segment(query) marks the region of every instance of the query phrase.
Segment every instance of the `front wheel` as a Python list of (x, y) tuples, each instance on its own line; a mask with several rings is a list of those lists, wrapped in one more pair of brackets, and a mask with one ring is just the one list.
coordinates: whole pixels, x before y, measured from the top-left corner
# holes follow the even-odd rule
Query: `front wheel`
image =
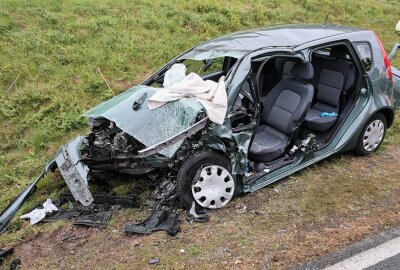
[(386, 132), (387, 122), (385, 117), (382, 113), (377, 113), (367, 122), (363, 129), (360, 137), (358, 140), (355, 150), (356, 154), (363, 156), (368, 155), (378, 150), (384, 139)]
[(235, 182), (231, 174), (231, 163), (229, 159), (222, 154), (210, 151), (201, 151), (184, 162), (177, 175), (177, 193), (184, 207), (188, 209), (191, 207), (193, 202), (204, 208), (215, 209), (225, 206), (233, 197), (235, 190)]

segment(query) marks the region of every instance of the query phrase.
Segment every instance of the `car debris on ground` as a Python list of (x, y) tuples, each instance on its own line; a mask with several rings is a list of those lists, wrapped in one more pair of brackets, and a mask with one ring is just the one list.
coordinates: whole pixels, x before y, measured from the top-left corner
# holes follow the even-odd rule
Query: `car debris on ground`
[(2, 264), (5, 258), (13, 254), (14, 252), (14, 248), (4, 249), (0, 248), (0, 265)]
[(149, 265), (157, 265), (160, 261), (160, 257), (155, 257), (150, 260), (148, 262)]

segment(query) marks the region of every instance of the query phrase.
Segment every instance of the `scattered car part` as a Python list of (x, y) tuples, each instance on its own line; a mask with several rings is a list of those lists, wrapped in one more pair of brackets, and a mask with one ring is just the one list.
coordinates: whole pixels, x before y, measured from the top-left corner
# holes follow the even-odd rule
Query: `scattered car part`
[(130, 234), (142, 234), (147, 235), (157, 231), (165, 231), (169, 234), (174, 236), (180, 231), (180, 227), (176, 227), (176, 223), (178, 218), (177, 207), (167, 207), (163, 206), (161, 202), (155, 206), (150, 217), (142, 222), (135, 224), (127, 224), (125, 227), (125, 233)]
[(56, 160), (59, 170), (65, 181), (68, 187), (75, 199), (85, 206), (89, 205), (93, 202), (93, 198), (91, 193), (88, 187), (88, 176), (89, 170), (88, 166), (84, 164), (81, 160), (81, 156), (79, 150), (84, 140), (84, 136), (79, 136), (77, 137), (61, 147), (57, 156), (55, 160)]
[[(186, 209), (190, 209), (194, 200), (198, 201), (201, 206), (208, 208), (220, 208), (216, 206), (222, 207), (223, 203), (232, 199), (235, 184), (233, 179), (229, 172), (232, 170), (230, 160), (222, 154), (214, 151), (202, 151), (195, 154), (184, 162), (179, 171), (177, 177), (177, 192), (180, 199)], [(212, 197), (207, 199), (205, 196), (199, 196), (205, 189), (209, 190)], [(225, 190), (226, 183), (229, 184), (229, 191)], [(229, 182), (225, 183), (225, 178), (227, 178)], [(218, 198), (211, 194), (219, 195)], [(220, 198), (224, 198), (224, 202), (222, 202)], [(223, 192), (220, 195), (219, 191)], [(201, 183), (203, 180), (204, 184)]]
[(0, 267), (2, 263), (5, 258), (10, 255), (14, 253), (14, 248), (6, 249), (4, 249), (0, 248)]
[(109, 212), (104, 212), (89, 214), (80, 216), (75, 219), (73, 223), (75, 225), (81, 225), (95, 227), (101, 228), (105, 228), (108, 221), (111, 217), (112, 215), (112, 211), (107, 211)]
[(151, 259), (148, 261), (149, 266), (150, 265), (157, 265), (160, 261), (160, 257), (155, 257)]
[(125, 233), (130, 234), (142, 234), (147, 235), (157, 231), (165, 231), (171, 235), (176, 235), (179, 230), (175, 225), (178, 216), (177, 213), (172, 213), (168, 210), (160, 209), (152, 212), (149, 218), (142, 222), (137, 224), (129, 224), (125, 226)]
[(61, 220), (69, 220), (77, 218), (81, 215), (82, 215), (82, 212), (77, 209), (74, 208), (70, 209), (64, 209), (60, 208), (59, 211), (55, 212), (50, 215), (47, 215), (43, 220), (42, 218), (41, 222), (53, 222)]
[(208, 222), (209, 221), (209, 217), (206, 212), (200, 213), (196, 212), (196, 204), (193, 200), (192, 205), (188, 213), (189, 222), (190, 221), (200, 223)]
[[(110, 195), (97, 194), (93, 195), (93, 204), (98, 205), (120, 205), (121, 207), (132, 208), (139, 208), (140, 206), (138, 202), (137, 197), (133, 196), (116, 196)], [(61, 194), (59, 198), (59, 204), (62, 205), (67, 202), (75, 200), (72, 194)]]
[(33, 182), (26, 187), (19, 195), (15, 200), (11, 202), (1, 214), (0, 217), (0, 235), (3, 231), (4, 232), (12, 218), (16, 215), (17, 212), (26, 200), (35, 192), (37, 183), (50, 171), (54, 171), (55, 167), (56, 169), (56, 164), (55, 160), (51, 160), (45, 167), (39, 177)]
[[(73, 205), (74, 198), (72, 194), (60, 194), (59, 202), (60, 210), (46, 215), (46, 217), (41, 221), (46, 222), (53, 222), (59, 220), (73, 220), (73, 224), (78, 225), (92, 226), (94, 227), (105, 228), (109, 219), (110, 219), (113, 213), (121, 207), (131, 208), (135, 208), (139, 207), (136, 197), (128, 196), (116, 196), (99, 194), (93, 195), (93, 202), (91, 206)], [(62, 208), (60, 207), (69, 202), (69, 208)]]
[(81, 206), (76, 206), (72, 208), (67, 209), (61, 208), (59, 211), (48, 214), (41, 222), (52, 222), (60, 220), (72, 220), (73, 224), (78, 225), (93, 226), (91, 227), (105, 228), (109, 219), (110, 219), (113, 213), (114, 212), (119, 209), (119, 206), (107, 205), (93, 205), (89, 207)]
[(14, 270), (18, 268), (18, 267), (21, 263), (21, 260), (19, 258), (15, 258), (12, 262), (10, 266), (10, 270)]

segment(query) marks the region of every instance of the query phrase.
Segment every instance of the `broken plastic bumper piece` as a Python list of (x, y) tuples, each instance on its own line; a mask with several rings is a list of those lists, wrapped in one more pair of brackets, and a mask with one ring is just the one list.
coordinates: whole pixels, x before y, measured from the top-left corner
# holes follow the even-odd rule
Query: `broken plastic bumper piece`
[(81, 157), (80, 153), (79, 148), (83, 142), (84, 138), (83, 136), (78, 136), (61, 147), (59, 151), (58, 155), (55, 160), (58, 166), (59, 170), (76, 201), (79, 201), (82, 205), (87, 206), (93, 202), (93, 198), (91, 193), (88, 187), (88, 176), (89, 170), (88, 166), (81, 161)]

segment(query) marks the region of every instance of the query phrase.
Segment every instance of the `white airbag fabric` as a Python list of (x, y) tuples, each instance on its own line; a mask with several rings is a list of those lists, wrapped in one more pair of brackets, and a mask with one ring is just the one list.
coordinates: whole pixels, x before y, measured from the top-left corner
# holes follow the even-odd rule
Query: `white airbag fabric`
[(188, 98), (196, 100), (203, 106), (210, 120), (218, 124), (222, 124), (224, 121), (227, 109), (227, 98), (225, 82), (224, 81), (225, 77), (223, 76), (220, 78), (218, 83), (210, 80), (203, 80), (197, 73), (190, 73), (186, 78), (167, 87), (159, 90), (152, 96), (148, 100), (149, 109), (152, 110), (162, 106), (168, 102), (177, 100), (181, 98)]
[(164, 88), (171, 86), (173, 84), (183, 80), (186, 78), (186, 66), (183, 64), (179, 64), (181, 63), (172, 65), (170, 69), (165, 73), (163, 85)]
[(23, 219), (30, 219), (30, 224), (33, 225), (45, 218), (46, 214), (46, 213), (50, 213), (54, 211), (58, 211), (58, 209), (52, 202), (50, 198), (43, 203), (43, 208), (41, 209), (37, 208), (26, 214), (21, 216), (20, 218)]

